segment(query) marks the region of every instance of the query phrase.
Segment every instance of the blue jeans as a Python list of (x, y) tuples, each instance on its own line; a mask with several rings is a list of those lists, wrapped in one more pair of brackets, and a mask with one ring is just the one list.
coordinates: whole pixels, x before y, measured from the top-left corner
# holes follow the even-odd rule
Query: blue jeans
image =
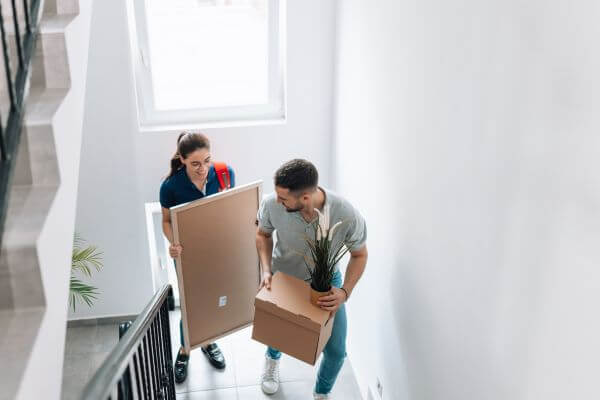
[[(315, 392), (319, 394), (327, 394), (331, 392), (338, 375), (343, 365), (346, 354), (347, 318), (344, 304), (336, 312), (333, 326), (331, 336), (323, 351), (323, 357), (319, 369), (315, 388)], [(271, 358), (277, 360), (281, 358), (281, 352), (268, 346), (266, 354)], [(343, 283), (341, 273), (337, 271), (332, 280), (332, 286), (340, 288)]]

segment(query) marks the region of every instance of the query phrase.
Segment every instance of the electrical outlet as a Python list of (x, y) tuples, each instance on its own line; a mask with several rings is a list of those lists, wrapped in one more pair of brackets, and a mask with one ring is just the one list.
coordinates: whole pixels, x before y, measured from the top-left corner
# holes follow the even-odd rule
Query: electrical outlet
[(375, 384), (371, 384), (368, 386), (367, 395), (367, 400), (382, 400), (383, 386), (380, 379), (378, 378), (377, 377)]
[(380, 378), (378, 377), (376, 381), (376, 387), (378, 395), (379, 395), (379, 399), (383, 399), (383, 385)]

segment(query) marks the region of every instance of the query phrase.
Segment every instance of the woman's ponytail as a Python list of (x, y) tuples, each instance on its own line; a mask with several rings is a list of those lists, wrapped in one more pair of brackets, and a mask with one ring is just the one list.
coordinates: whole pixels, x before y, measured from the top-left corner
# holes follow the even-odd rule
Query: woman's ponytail
[(167, 178), (169, 178), (175, 174), (183, 165), (179, 156), (179, 153), (175, 153), (170, 162), (170, 172)]

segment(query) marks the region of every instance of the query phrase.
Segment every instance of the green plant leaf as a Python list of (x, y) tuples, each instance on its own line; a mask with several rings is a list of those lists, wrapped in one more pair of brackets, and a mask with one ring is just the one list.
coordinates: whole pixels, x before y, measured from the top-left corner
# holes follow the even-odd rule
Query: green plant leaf
[(91, 266), (97, 270), (95, 271), (100, 271), (102, 267), (102, 253), (98, 252), (96, 246), (89, 246), (83, 249), (77, 248), (73, 248), (72, 259), (72, 269), (80, 271), (89, 277), (91, 277)]
[(88, 246), (84, 248), (85, 240), (77, 233), (75, 233), (72, 254), (71, 275), (69, 285), (69, 305), (75, 312), (77, 304), (85, 304), (89, 307), (91, 307), (99, 294), (98, 289), (85, 283), (73, 274), (77, 271), (88, 277), (92, 276), (92, 269), (99, 271), (103, 268), (102, 259), (102, 253), (98, 251), (97, 246)]
[(93, 304), (93, 300), (96, 300), (99, 293), (97, 288), (86, 284), (80, 280), (73, 276), (71, 276), (70, 281), (70, 289), (69, 304), (75, 312), (76, 308), (76, 305), (86, 303), (90, 308)]

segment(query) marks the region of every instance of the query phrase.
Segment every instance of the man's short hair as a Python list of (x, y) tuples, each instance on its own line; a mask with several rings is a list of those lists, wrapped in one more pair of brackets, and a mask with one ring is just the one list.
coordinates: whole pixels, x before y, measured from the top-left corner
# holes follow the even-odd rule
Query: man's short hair
[(316, 189), (318, 184), (318, 172), (315, 166), (309, 161), (301, 159), (294, 159), (285, 163), (276, 171), (274, 179), (275, 183), (275, 186), (288, 189), (296, 196), (305, 191)]

